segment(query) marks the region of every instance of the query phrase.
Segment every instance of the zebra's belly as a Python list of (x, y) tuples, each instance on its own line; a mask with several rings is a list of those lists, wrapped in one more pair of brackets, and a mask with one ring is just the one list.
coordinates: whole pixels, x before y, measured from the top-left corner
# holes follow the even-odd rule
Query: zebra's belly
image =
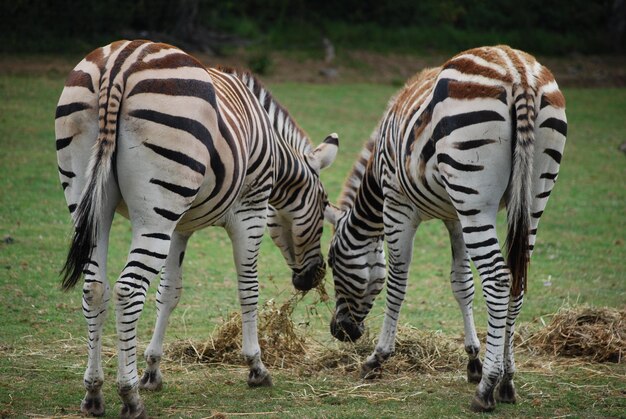
[[(223, 225), (223, 218), (233, 206), (237, 206), (237, 202), (240, 188), (234, 188), (235, 192), (231, 198), (222, 199), (220, 203), (216, 203), (214, 199), (210, 199), (213, 188), (205, 184), (198, 193), (189, 210), (186, 211), (178, 222), (175, 230), (181, 232), (188, 232), (190, 233), (209, 226), (218, 226)], [(122, 197), (116, 208), (116, 212), (125, 218), (129, 220), (129, 210), (127, 205)]]
[(458, 215), (456, 209), (453, 204), (442, 183), (439, 172), (426, 170), (426, 177), (417, 183), (417, 193), (413, 194), (414, 202), (418, 209), (418, 213), (421, 219), (425, 220), (434, 218), (444, 220), (453, 220), (458, 219)]
[(181, 218), (177, 225), (176, 230), (182, 232), (192, 232), (210, 226), (223, 224), (221, 220), (238, 199), (243, 184), (234, 184), (224, 185), (221, 193), (214, 191), (215, 186), (213, 182), (205, 182), (199, 191), (196, 197), (189, 208)]
[[(211, 208), (207, 205), (203, 205), (186, 212), (178, 223), (175, 230), (181, 232), (193, 232), (209, 226), (222, 225), (223, 212), (218, 216), (214, 215), (217, 213), (214, 208)], [(122, 199), (116, 208), (117, 213), (127, 219), (129, 219), (129, 211), (126, 202)]]
[(272, 177), (261, 178), (256, 172), (247, 175), (241, 182), (232, 181), (223, 185), (219, 193), (214, 190), (214, 182), (210, 180), (204, 183), (190, 208), (183, 216), (177, 225), (176, 230), (182, 232), (192, 232), (210, 226), (225, 226), (230, 216), (238, 212), (244, 212), (250, 215), (262, 216), (266, 215), (268, 202), (271, 188), (267, 187)]
[(424, 170), (424, 176), (420, 176), (416, 178), (405, 175), (399, 179), (401, 188), (404, 194), (416, 209), (418, 215), (421, 220), (435, 219), (448, 220), (453, 220), (458, 219), (458, 214), (445, 188), (439, 172), (435, 166)]

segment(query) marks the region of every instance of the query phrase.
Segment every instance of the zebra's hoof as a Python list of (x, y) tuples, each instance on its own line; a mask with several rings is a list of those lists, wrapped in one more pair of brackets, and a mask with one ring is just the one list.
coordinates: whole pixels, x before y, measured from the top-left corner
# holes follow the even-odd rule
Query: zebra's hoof
[(490, 412), (494, 410), (496, 405), (495, 401), (493, 397), (493, 393), (484, 398), (477, 393), (474, 397), (471, 404), (471, 410), (478, 413), (485, 412)]
[(102, 392), (97, 392), (99, 393), (93, 394), (88, 393), (82, 401), (80, 409), (82, 413), (86, 416), (93, 416), (97, 417), (104, 416), (105, 412), (105, 407)]
[(479, 358), (478, 358), (468, 360), (467, 371), (467, 378), (469, 383), (477, 384), (481, 381), (482, 377), (482, 364)]
[(144, 404), (140, 401), (138, 404), (134, 405), (124, 404), (121, 410), (120, 414), (120, 418), (127, 419), (146, 419), (148, 418)]
[(122, 402), (122, 408), (120, 413), (120, 417), (126, 419), (147, 418), (147, 415), (144, 404), (139, 394), (138, 387), (127, 384), (120, 384), (118, 381), (118, 393)]
[(360, 375), (362, 379), (370, 380), (373, 379), (378, 379), (382, 377), (382, 365), (377, 362), (372, 363), (370, 362), (366, 362), (362, 364)]
[(153, 370), (149, 370), (147, 369), (144, 373), (140, 381), (139, 386), (140, 389), (151, 391), (161, 391), (163, 383), (162, 379), (162, 375), (159, 369)]
[(273, 384), (271, 376), (267, 370), (257, 370), (253, 369), (249, 371), (249, 376), (247, 382), (249, 387), (269, 387), (273, 386)]
[(514, 385), (512, 381), (508, 381), (506, 382), (501, 382), (498, 386), (496, 390), (496, 400), (501, 403), (516, 404), (516, 393)]

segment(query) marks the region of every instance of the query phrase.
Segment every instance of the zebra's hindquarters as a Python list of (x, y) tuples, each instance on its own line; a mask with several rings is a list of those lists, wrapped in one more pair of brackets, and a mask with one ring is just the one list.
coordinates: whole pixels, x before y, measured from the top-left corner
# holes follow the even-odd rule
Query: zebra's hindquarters
[[(69, 85), (64, 87), (58, 102), (55, 118), (55, 131), (58, 169), (61, 183), (69, 209), (72, 214), (86, 184), (87, 170), (92, 150), (98, 135), (98, 128), (97, 95), (89, 88), (79, 86)], [(80, 64), (73, 72), (79, 71)]]
[[(140, 222), (147, 228), (158, 228), (161, 222), (170, 221), (178, 223), (197, 197), (213, 194), (213, 198), (205, 205), (206, 211), (224, 211), (224, 208), (217, 210), (217, 203), (224, 195), (227, 161), (228, 156), (215, 148), (224, 142), (218, 128), (218, 111), (215, 104), (199, 98), (185, 96), (185, 89), (177, 89), (177, 83), (172, 82), (171, 91), (168, 95), (148, 90), (141, 93), (129, 95), (124, 104), (124, 113), (120, 120), (116, 164), (117, 180), (132, 223)], [(207, 90), (214, 89), (206, 72), (203, 81)]]

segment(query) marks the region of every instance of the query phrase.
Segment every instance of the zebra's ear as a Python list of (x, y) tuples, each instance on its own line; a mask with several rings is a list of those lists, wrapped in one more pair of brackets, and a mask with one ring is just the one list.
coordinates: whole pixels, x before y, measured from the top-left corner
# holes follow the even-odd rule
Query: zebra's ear
[(343, 214), (344, 211), (343, 211), (334, 205), (330, 203), (328, 203), (325, 208), (324, 211), (324, 217), (326, 221), (330, 223), (335, 227), (337, 226), (337, 223)]
[(335, 133), (331, 133), (324, 141), (324, 142), (314, 149), (307, 157), (312, 167), (318, 172), (331, 164), (335, 160), (338, 150), (338, 135)]

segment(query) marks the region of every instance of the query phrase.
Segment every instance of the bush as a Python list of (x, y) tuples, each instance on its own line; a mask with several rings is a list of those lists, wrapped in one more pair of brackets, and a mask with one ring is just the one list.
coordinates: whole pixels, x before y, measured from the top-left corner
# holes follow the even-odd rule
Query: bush
[[(381, 2), (372, 0), (316, 1), (314, 7), (307, 0), (245, 0), (216, 2), (207, 0), (139, 0), (135, 2), (120, 0), (13, 0), (0, 3), (0, 51), (61, 52), (82, 47), (86, 43), (96, 47), (104, 40), (118, 39), (125, 30), (173, 33), (180, 24), (180, 17), (187, 15), (188, 23), (254, 40), (272, 48), (317, 49), (323, 35), (343, 47), (403, 51), (421, 51), (433, 48), (454, 51), (472, 46), (505, 42), (534, 53), (559, 54), (573, 52), (605, 52), (624, 47), (624, 19), (619, 11), (614, 11), (618, 0), (603, 0), (592, 2), (581, 0), (552, 0), (548, 6), (543, 0), (527, 0), (521, 8), (517, 0), (490, 1), (486, 0), (397, 0), (393, 2)], [(267, 65), (261, 58), (258, 64), (264, 69)]]

